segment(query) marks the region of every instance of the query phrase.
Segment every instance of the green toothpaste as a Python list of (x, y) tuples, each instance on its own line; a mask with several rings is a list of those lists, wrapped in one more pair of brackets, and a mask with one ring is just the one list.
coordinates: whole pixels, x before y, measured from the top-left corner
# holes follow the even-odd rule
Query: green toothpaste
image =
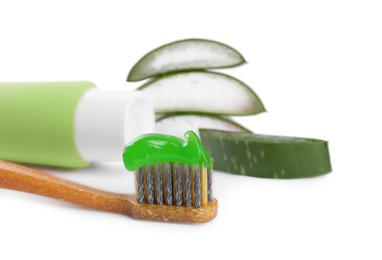
[(169, 162), (203, 166), (207, 168), (212, 168), (213, 161), (197, 136), (193, 131), (187, 131), (185, 134), (185, 140), (172, 136), (160, 134), (146, 134), (139, 137), (128, 144), (125, 149), (123, 155), (123, 160), (127, 169), (133, 171), (145, 165)]

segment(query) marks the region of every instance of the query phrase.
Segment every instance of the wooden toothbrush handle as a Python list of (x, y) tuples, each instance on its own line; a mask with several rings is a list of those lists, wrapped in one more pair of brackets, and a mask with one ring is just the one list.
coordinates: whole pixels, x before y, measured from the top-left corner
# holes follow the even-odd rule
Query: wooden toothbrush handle
[(138, 204), (134, 195), (127, 195), (108, 192), (96, 189), (69, 181), (43, 172), (38, 170), (7, 162), (0, 160), (0, 188), (22, 191), (45, 196), (100, 210), (130, 215), (135, 218), (160, 221), (169, 221), (195, 223), (201, 223), (208, 222), (216, 216), (218, 204), (214, 197), (209, 205), (201, 208), (169, 206), (159, 205)]
[(134, 195), (127, 195), (108, 192), (96, 189), (69, 181), (46, 173), (38, 170), (7, 162), (0, 160), (0, 188), (16, 190), (45, 196), (84, 206), (91, 208), (107, 211), (132, 215), (133, 202), (132, 202)]

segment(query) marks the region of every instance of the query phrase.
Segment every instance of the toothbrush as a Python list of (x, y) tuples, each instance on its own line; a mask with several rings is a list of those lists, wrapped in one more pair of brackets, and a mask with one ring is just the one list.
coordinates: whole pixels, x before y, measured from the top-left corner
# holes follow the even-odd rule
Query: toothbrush
[[(217, 213), (218, 204), (216, 199), (212, 198), (211, 179), (212, 159), (205, 150), (195, 133), (188, 131), (186, 135), (186, 141), (174, 137), (156, 134), (150, 134), (139, 137), (126, 146), (123, 156), (125, 164), (128, 169), (136, 168), (136, 194), (122, 194), (109, 192), (93, 188), (66, 180), (40, 171), (5, 161), (0, 161), (0, 188), (4, 188), (37, 194), (100, 210), (129, 215), (134, 218), (148, 220), (199, 223), (207, 222), (213, 219)], [(165, 157), (173, 160), (165, 162)], [(158, 153), (154, 153), (155, 149), (159, 149)], [(144, 160), (149, 165), (143, 165)], [(132, 152), (139, 152), (133, 156)], [(200, 164), (186, 164), (195, 162)], [(154, 143), (156, 148), (151, 147)], [(144, 152), (145, 147), (148, 152)]]

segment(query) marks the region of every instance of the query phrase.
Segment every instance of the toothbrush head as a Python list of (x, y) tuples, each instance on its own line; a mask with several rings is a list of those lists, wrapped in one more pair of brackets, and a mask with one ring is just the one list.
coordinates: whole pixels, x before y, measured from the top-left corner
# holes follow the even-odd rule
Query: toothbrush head
[(136, 206), (143, 218), (188, 222), (205, 222), (210, 220), (216, 216), (217, 212), (217, 203), (216, 199), (212, 198), (212, 171), (213, 161), (203, 146), (195, 133), (191, 131), (187, 131), (184, 140), (172, 136), (157, 134), (149, 134), (141, 136), (134, 140), (126, 146), (123, 155), (124, 162), (127, 169), (135, 171), (136, 193)]

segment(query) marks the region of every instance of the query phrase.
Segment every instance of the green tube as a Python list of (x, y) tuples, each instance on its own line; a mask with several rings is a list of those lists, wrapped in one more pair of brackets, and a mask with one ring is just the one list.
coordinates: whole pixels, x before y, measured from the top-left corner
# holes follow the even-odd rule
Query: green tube
[(23, 83), (0, 83), (0, 159), (15, 162), (42, 165), (48, 165), (62, 167), (79, 168), (86, 167), (90, 164), (81, 157), (76, 146), (74, 132), (74, 118), (77, 104), (84, 92), (95, 85), (90, 82), (67, 82)]

